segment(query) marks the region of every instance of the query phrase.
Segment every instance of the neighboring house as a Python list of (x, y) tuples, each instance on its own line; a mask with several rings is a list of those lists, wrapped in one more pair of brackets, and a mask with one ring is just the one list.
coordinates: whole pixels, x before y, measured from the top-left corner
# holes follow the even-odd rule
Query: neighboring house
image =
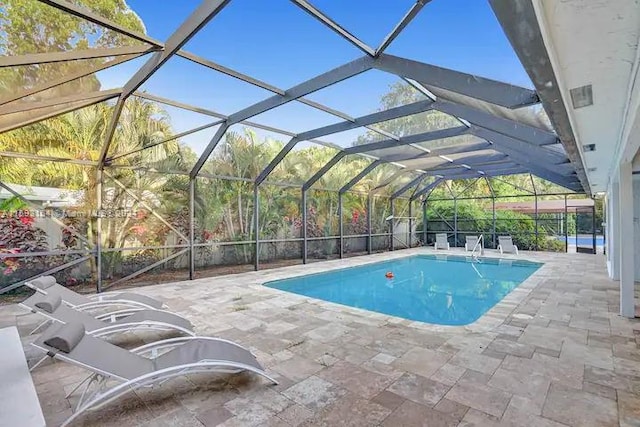
[[(35, 226), (43, 230), (47, 235), (47, 241), (49, 248), (53, 250), (58, 246), (62, 245), (62, 232), (61, 227), (49, 218), (39, 215), (41, 212), (43, 216), (45, 208), (56, 208), (60, 209), (69, 208), (79, 205), (84, 195), (83, 190), (73, 190), (45, 187), (27, 186), (9, 183), (4, 183), (24, 199), (33, 204), (40, 207), (39, 209), (29, 209), (35, 216)], [(13, 198), (15, 195), (4, 188), (0, 187), (0, 203), (5, 200)]]

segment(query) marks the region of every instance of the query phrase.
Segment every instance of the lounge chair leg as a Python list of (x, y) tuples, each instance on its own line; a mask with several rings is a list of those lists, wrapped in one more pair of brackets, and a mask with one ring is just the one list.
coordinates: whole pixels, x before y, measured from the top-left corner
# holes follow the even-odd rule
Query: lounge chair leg
[(71, 391), (65, 395), (65, 398), (68, 398), (77, 390), (88, 380), (94, 376), (94, 374), (92, 374), (88, 376), (79, 383)]
[(46, 360), (49, 358), (48, 354), (37, 361), (29, 370), (32, 371), (40, 365)]
[(33, 335), (35, 333), (44, 326), (49, 324), (51, 321), (50, 319), (46, 319), (41, 323), (34, 329), (29, 333), (29, 335)]
[(92, 374), (89, 378), (91, 379), (87, 383), (78, 401), (74, 412), (78, 412), (82, 404), (85, 400), (85, 397), (87, 393), (94, 381), (97, 381), (98, 383), (96, 391), (89, 397), (93, 398), (97, 391), (99, 391), (102, 386), (103, 381), (98, 374)]

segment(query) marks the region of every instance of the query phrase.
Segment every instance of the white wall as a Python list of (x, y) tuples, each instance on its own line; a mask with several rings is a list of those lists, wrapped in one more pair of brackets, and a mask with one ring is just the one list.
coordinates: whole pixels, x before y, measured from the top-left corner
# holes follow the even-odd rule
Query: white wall
[(633, 217), (634, 248), (636, 248), (634, 256), (635, 258), (635, 280), (640, 281), (640, 209), (640, 175), (633, 175), (633, 193), (634, 219)]

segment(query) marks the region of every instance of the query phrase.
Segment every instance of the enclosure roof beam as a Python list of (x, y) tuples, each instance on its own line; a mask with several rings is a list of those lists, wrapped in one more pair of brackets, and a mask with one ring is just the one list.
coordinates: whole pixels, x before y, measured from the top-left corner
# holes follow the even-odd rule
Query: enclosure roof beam
[(16, 129), (17, 128), (32, 124), (70, 112), (78, 109), (97, 104), (104, 101), (115, 98), (119, 96), (119, 91), (104, 91), (105, 93), (101, 96), (86, 98), (86, 94), (84, 94), (84, 99), (74, 102), (57, 106), (59, 108), (50, 108), (43, 112), (33, 115), (29, 114), (21, 115), (21, 118), (3, 123), (0, 115), (0, 133)]
[(474, 125), (470, 128), (469, 133), (476, 136), (491, 142), (497, 147), (504, 148), (519, 152), (531, 157), (531, 161), (537, 162), (540, 164), (549, 164), (551, 165), (567, 163), (568, 159), (565, 154), (543, 147), (533, 145), (493, 130)]
[(12, 158), (30, 160), (72, 164), (84, 166), (96, 166), (98, 162), (87, 160), (73, 159), (39, 155), (27, 153), (14, 152), (0, 151), (0, 157)]
[[(192, 53), (180, 50), (177, 55), (189, 60), (200, 65), (204, 66), (244, 82), (269, 91), (282, 96), (286, 95), (286, 91), (270, 84), (257, 79), (199, 56)], [(343, 112), (306, 98), (300, 97), (297, 101), (316, 109), (343, 119), (352, 121), (356, 119)], [(398, 141), (399, 137), (388, 132), (373, 126), (367, 126), (368, 129)]]
[(464, 126), (456, 127), (425, 132), (419, 134), (407, 136), (403, 136), (396, 140), (391, 139), (378, 142), (359, 145), (344, 149), (344, 151), (350, 154), (364, 153), (372, 151), (425, 142), (448, 138), (465, 134), (468, 132), (468, 128)]
[(310, 188), (319, 180), (336, 164), (343, 158), (347, 155), (344, 151), (340, 151), (331, 159), (318, 171), (307, 181), (302, 185), (302, 191), (306, 191)]
[(155, 95), (145, 92), (139, 91), (135, 91), (132, 95), (149, 100), (171, 106), (191, 111), (221, 119), (226, 119), (226, 116), (208, 109), (203, 108), (180, 102), (170, 99)]
[(324, 88), (364, 72), (372, 68), (374, 63), (374, 59), (365, 56), (338, 67), (295, 86), (285, 91), (286, 95), (275, 95), (246, 108), (230, 116), (230, 122), (236, 123), (254, 116), (260, 114)]
[(450, 164), (449, 167), (445, 167), (437, 169), (430, 169), (424, 172), (429, 176), (441, 175), (445, 177), (445, 178), (452, 174), (457, 174), (469, 172), (477, 172), (482, 174), (491, 173), (507, 169), (520, 168), (518, 169), (526, 170), (527, 169), (509, 159), (501, 161), (474, 165), (474, 167), (470, 169), (456, 164)]
[(421, 174), (421, 175), (417, 177), (392, 194), (390, 198), (392, 199), (392, 200), (397, 198), (410, 189), (419, 185), (428, 175), (424, 174)]
[(295, 146), (299, 142), (353, 129), (367, 125), (406, 116), (428, 110), (433, 101), (429, 100), (425, 100), (371, 114), (355, 119), (355, 121), (346, 121), (331, 125), (326, 126), (298, 134), (287, 143), (276, 156), (259, 175), (256, 179), (256, 185), (260, 185), (268, 176), (278, 164)]
[(504, 135), (487, 130), (474, 127), (470, 132), (475, 135), (485, 139), (493, 144), (495, 150), (499, 151), (513, 158), (524, 166), (530, 167), (532, 171), (540, 169), (547, 170), (555, 173), (562, 169), (563, 174), (570, 174), (574, 173), (573, 166), (564, 155), (549, 150), (527, 145)]
[(494, 147), (488, 142), (485, 141), (476, 143), (456, 145), (448, 147), (439, 148), (431, 150), (428, 152), (422, 153), (418, 155), (411, 155), (401, 154), (382, 157), (382, 160), (389, 162), (399, 162), (439, 156), (444, 156), (452, 154), (469, 153), (482, 150), (491, 149)]
[(228, 4), (230, 0), (204, 0), (168, 39), (164, 45), (164, 49), (153, 54), (128, 81), (125, 85), (113, 113), (99, 159), (99, 163), (103, 165), (106, 159), (109, 147), (115, 133), (116, 127), (126, 99), (148, 80), (152, 75), (176, 53), (201, 29), (223, 9)]
[[(546, 164), (537, 162), (532, 162), (530, 157), (520, 152), (503, 147), (496, 147), (497, 150), (502, 152), (507, 155), (515, 162), (528, 169), (528, 172), (546, 180), (575, 191), (575, 183), (579, 181), (577, 176), (573, 170), (570, 174), (564, 173), (559, 173), (558, 169), (565, 169), (565, 165), (551, 165), (553, 170), (550, 170)], [(571, 164), (567, 163), (566, 166), (572, 168)]]
[(17, 91), (0, 100), (0, 106), (1, 106), (20, 99), (46, 90), (55, 87), (63, 85), (76, 79), (90, 75), (97, 72), (131, 60), (140, 57), (140, 55), (124, 55), (107, 62), (72, 73), (67, 74), (61, 78), (53, 79), (31, 87), (25, 88), (21, 91)]
[(370, 56), (374, 56), (376, 52), (370, 47), (334, 21), (321, 11), (306, 0), (290, 0), (310, 15), (319, 21), (324, 25), (361, 50)]
[(343, 194), (348, 191), (352, 188), (361, 180), (368, 174), (383, 163), (381, 160), (376, 160), (370, 164), (366, 167), (346, 184), (339, 190), (339, 194)]
[(277, 94), (283, 96), (287, 93), (284, 90), (240, 72), (219, 64), (195, 54), (181, 49), (176, 55), (193, 62), (229, 76)]
[(455, 199), (458, 200), (460, 199), (460, 195), (462, 195), (470, 188), (478, 182), (482, 177), (477, 177), (479, 178), (474, 179), (471, 183), (467, 185), (457, 194), (456, 195)]
[(371, 194), (374, 194), (378, 192), (378, 191), (391, 184), (395, 181), (401, 176), (406, 174), (409, 173), (415, 172), (416, 171), (405, 169), (400, 169), (385, 180), (381, 183), (379, 184), (370, 191)]
[(479, 131), (475, 129), (470, 132), (475, 135), (484, 138), (493, 144), (493, 149), (507, 155), (524, 166), (531, 168), (532, 172), (544, 170), (560, 175), (571, 175), (575, 173), (573, 164), (564, 156), (549, 150), (535, 150), (533, 147), (521, 146), (520, 141), (516, 141), (503, 135), (484, 130)]
[(414, 193), (410, 198), (410, 202), (412, 202), (417, 199), (421, 196), (434, 190), (437, 186), (443, 182), (443, 178), (438, 178), (433, 182), (429, 184), (423, 188)]
[(200, 5), (182, 24), (169, 38), (164, 45), (164, 49), (154, 54), (125, 85), (123, 93), (123, 98), (128, 97), (150, 78), (155, 72), (175, 54), (201, 29), (223, 9), (228, 4), (230, 0), (204, 0)]
[(383, 53), (386, 49), (401, 33), (404, 29), (418, 14), (425, 5), (432, 0), (417, 0), (408, 11), (401, 20), (385, 38), (379, 46), (375, 51), (374, 56), (378, 56)]
[(497, 162), (502, 162), (509, 158), (508, 156), (502, 153), (496, 153), (483, 156), (479, 156), (475, 158), (471, 157), (460, 158), (450, 161), (450, 159), (442, 159), (443, 163), (433, 167), (417, 166), (411, 169), (418, 169), (426, 171), (426, 172), (435, 171), (453, 166), (465, 167), (465, 165), (474, 168), (478, 166), (490, 164)]
[[(530, 190), (528, 189), (512, 183), (508, 182), (497, 177), (491, 177), (491, 180), (495, 180), (509, 185), (519, 190), (520, 190), (524, 191), (530, 194), (535, 194)], [(490, 182), (490, 181), (487, 177), (487, 181)]]
[(304, 141), (350, 130), (367, 125), (386, 121), (408, 116), (430, 110), (433, 103), (431, 100), (424, 100), (413, 103), (392, 108), (357, 118), (353, 121), (345, 121), (297, 134), (298, 141)]
[(22, 55), (0, 57), (0, 68), (18, 66), (35, 65), (76, 60), (82, 60), (137, 54), (142, 54), (159, 50), (158, 48), (145, 45), (140, 45), (136, 46), (128, 46), (113, 48), (97, 48), (56, 52), (35, 53)]
[(200, 157), (192, 169), (189, 175), (191, 179), (195, 178), (202, 168), (211, 153), (226, 132), (230, 126), (228, 120), (223, 122), (214, 135), (210, 141), (204, 153)]
[[(529, 1), (497, 0), (490, 0), (489, 2), (506, 35), (537, 90), (541, 98), (542, 103), (553, 123), (568, 156), (574, 165), (584, 191), (591, 193), (590, 185), (581, 154), (571, 123), (567, 109), (564, 102), (561, 90), (556, 77), (545, 41), (537, 19), (534, 3)], [(526, 21), (527, 25), (523, 25)]]
[(96, 99), (110, 99), (120, 95), (122, 90), (121, 88), (108, 90), (80, 93), (62, 97), (45, 99), (45, 100), (33, 102), (29, 102), (25, 101), (13, 103), (10, 106), (0, 107), (0, 115), (20, 113), (70, 103), (74, 103), (80, 101), (86, 101)]
[(129, 29), (105, 18), (85, 7), (77, 5), (65, 0), (39, 0), (40, 2), (48, 5), (77, 17), (81, 18), (105, 28), (112, 30), (135, 39), (158, 47), (163, 47), (162, 43), (144, 34), (129, 30)]
[[(239, 123), (249, 118), (290, 102), (348, 78), (359, 74), (372, 68), (373, 59), (365, 56), (338, 67), (295, 86), (286, 91), (286, 95), (275, 95), (267, 99), (257, 103), (231, 115), (226, 122), (227, 128), (234, 124)], [(190, 172), (190, 176), (195, 177), (202, 167), (221, 139), (224, 134), (217, 135), (211, 140)], [(257, 186), (267, 177), (269, 172), (265, 169), (255, 182)], [(292, 139), (283, 150), (290, 147), (285, 154), (294, 147), (296, 142)], [(278, 164), (273, 162), (267, 167), (272, 170)], [(285, 156), (275, 156), (281, 160)]]
[(528, 173), (526, 169), (519, 166), (513, 166), (510, 168), (508, 168), (497, 171), (482, 172), (476, 171), (468, 171), (464, 173), (458, 174), (450, 174), (442, 177), (446, 180), (456, 180), (474, 178), (486, 176), (501, 175), (510, 175)]
[(424, 63), (386, 54), (380, 54), (374, 68), (403, 77), (408, 78), (457, 93), (512, 109), (537, 104), (540, 100), (535, 91), (509, 84)]
[(225, 120), (219, 120), (176, 134), (171, 136), (155, 142), (133, 150), (120, 154), (115, 155), (106, 159), (105, 163), (110, 163), (117, 159), (125, 157), (166, 143), (203, 130), (222, 124)]
[[(229, 117), (218, 112), (178, 102), (152, 94), (136, 91), (134, 95), (168, 105), (187, 110), (196, 112), (218, 118), (223, 121), (227, 121)], [(282, 129), (246, 120), (239, 123), (252, 127), (292, 137), (296, 135), (295, 133)], [(323, 145), (329, 145), (322, 141), (314, 140), (312, 142)], [(216, 122), (218, 125), (220, 122)]]
[(516, 139), (540, 146), (556, 144), (560, 142), (556, 135), (552, 132), (531, 126), (512, 120), (496, 116), (492, 114), (467, 106), (449, 101), (438, 99), (432, 107), (436, 110), (466, 120), (472, 124), (498, 132), (502, 133)]

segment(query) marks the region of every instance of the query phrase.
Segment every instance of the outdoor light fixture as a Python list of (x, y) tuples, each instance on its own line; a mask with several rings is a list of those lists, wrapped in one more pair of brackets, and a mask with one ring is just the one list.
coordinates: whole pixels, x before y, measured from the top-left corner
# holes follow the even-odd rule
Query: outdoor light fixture
[(570, 94), (572, 102), (574, 109), (576, 109), (588, 106), (593, 105), (593, 98), (592, 85), (587, 85), (571, 89), (570, 90)]

